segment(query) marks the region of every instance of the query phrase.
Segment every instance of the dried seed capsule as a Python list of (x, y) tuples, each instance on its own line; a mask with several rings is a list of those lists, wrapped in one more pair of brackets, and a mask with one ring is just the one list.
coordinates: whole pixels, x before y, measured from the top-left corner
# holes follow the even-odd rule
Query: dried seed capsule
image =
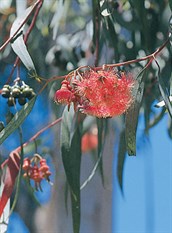
[(10, 96), (8, 99), (7, 103), (9, 107), (14, 106), (16, 102), (15, 98)]
[(21, 90), (19, 86), (18, 85), (14, 85), (11, 90), (11, 96), (15, 98), (18, 98), (20, 96)]
[(9, 85), (4, 85), (2, 89), (2, 95), (1, 93), (2, 97), (7, 98), (11, 97), (10, 96), (11, 88)]
[(26, 98), (24, 97), (19, 97), (18, 102), (20, 105), (24, 105), (26, 102)]
[(24, 89), (23, 90), (22, 94), (23, 92), (23, 96), (25, 96), (27, 98), (31, 98), (33, 90), (32, 88), (28, 87), (27, 87)]

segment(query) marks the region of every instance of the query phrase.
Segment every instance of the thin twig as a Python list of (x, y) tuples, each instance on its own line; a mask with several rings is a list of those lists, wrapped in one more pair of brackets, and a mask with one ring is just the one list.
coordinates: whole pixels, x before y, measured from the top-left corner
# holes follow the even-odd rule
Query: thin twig
[[(23, 148), (27, 146), (28, 144), (32, 142), (42, 134), (43, 132), (52, 127), (58, 123), (63, 119), (61, 118), (59, 118), (57, 119), (46, 126), (39, 131), (32, 137), (26, 142), (23, 144)], [(13, 151), (17, 152), (20, 152), (21, 150), (21, 146), (20, 146)]]
[[(104, 64), (103, 67), (102, 65), (103, 69), (112, 67), (116, 67), (128, 65), (134, 63), (136, 63), (150, 59), (151, 59), (152, 62), (154, 60), (154, 56), (155, 58), (164, 48), (169, 42), (170, 40), (170, 34), (167, 39), (156, 51), (151, 54), (144, 57), (128, 61), (114, 64), (106, 64), (108, 65)], [(97, 70), (98, 70), (101, 68), (99, 67), (94, 68)]]

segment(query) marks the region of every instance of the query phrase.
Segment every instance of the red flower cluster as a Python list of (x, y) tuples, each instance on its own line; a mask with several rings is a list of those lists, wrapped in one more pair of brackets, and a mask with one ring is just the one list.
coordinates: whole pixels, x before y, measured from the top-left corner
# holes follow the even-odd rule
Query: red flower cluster
[(81, 74), (80, 73), (74, 77), (69, 80), (68, 75), (62, 83), (61, 89), (56, 92), (54, 98), (55, 102), (65, 104), (67, 104), (69, 107), (71, 103), (74, 103), (75, 110), (79, 109), (82, 113), (98, 117), (99, 118), (104, 118), (117, 116), (123, 114), (129, 107), (133, 101), (132, 90), (134, 85), (134, 81), (131, 75), (127, 75), (123, 72), (119, 72), (111, 70), (109, 71), (101, 70), (99, 71), (89, 70)]
[[(36, 191), (37, 189), (38, 191), (38, 187), (42, 191), (41, 186), (40, 184), (43, 179), (47, 179), (45, 180), (50, 181), (49, 177), (51, 174), (51, 172), (49, 170), (49, 166), (47, 164), (45, 159), (43, 159), (36, 155), (36, 156), (33, 157), (33, 166), (32, 164), (32, 160), (28, 159), (30, 158), (25, 158), (23, 164), (23, 170), (26, 172), (22, 175), (26, 178), (28, 178), (34, 180), (35, 184)], [(38, 161), (39, 159), (39, 163)]]

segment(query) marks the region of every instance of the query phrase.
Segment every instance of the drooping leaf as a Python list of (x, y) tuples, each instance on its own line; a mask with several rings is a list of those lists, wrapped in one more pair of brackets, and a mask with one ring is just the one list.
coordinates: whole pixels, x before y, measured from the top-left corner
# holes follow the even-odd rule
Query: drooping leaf
[(105, 141), (104, 139), (105, 139), (106, 130), (107, 126), (106, 128), (107, 124), (105, 123), (107, 123), (106, 119), (98, 119), (97, 117), (97, 121), (98, 135), (98, 159), (101, 156), (99, 164), (99, 168), (102, 181), (103, 185), (104, 183), (103, 167), (103, 162), (102, 157), (103, 149)]
[(143, 76), (145, 69), (143, 69), (138, 75), (136, 79), (137, 81), (134, 88), (133, 92), (134, 102), (127, 111), (126, 116), (125, 125), (126, 123), (125, 132), (125, 136), (127, 151), (129, 155), (136, 155), (136, 133), (138, 121), (138, 119), (140, 108), (141, 102), (142, 100), (144, 87)]
[[(28, 70), (34, 73), (36, 73), (35, 67), (31, 58), (29, 54), (23, 38), (23, 32), (25, 25), (26, 24), (24, 24), (17, 34), (17, 36), (16, 34), (11, 42), (11, 46), (14, 51), (19, 57), (24, 65), (25, 65)], [(13, 24), (10, 31), (10, 37), (13, 37), (14, 33), (16, 32), (19, 27), (23, 22), (29, 15), (31, 12), (33, 8), (33, 6), (27, 8), (25, 12), (22, 13), (24, 14), (17, 16), (17, 17), (13, 23)]]
[(27, 116), (28, 116), (32, 109), (36, 100), (36, 97), (33, 97), (29, 102), (25, 104), (19, 112), (17, 112), (9, 123), (0, 133), (0, 146), (4, 141), (4, 140), (18, 128), (23, 122)]
[(61, 146), (62, 158), (68, 184), (69, 184), (71, 197), (72, 207), (73, 229), (74, 233), (79, 233), (80, 223), (80, 176), (81, 156), (81, 148), (82, 126), (82, 122), (78, 123), (79, 119), (78, 120), (79, 115), (75, 115), (73, 110), (71, 108), (69, 112), (67, 108), (66, 107), (63, 113), (61, 127)]
[(125, 159), (126, 151), (125, 133), (125, 131), (123, 130), (120, 135), (119, 147), (118, 151), (118, 155), (117, 170), (117, 175), (120, 188), (123, 193), (123, 172)]

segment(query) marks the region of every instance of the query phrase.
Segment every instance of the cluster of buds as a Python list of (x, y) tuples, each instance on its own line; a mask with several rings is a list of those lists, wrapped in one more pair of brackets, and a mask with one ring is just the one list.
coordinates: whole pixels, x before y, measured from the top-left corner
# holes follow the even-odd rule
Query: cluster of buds
[(54, 99), (56, 103), (66, 104), (70, 107), (73, 102), (75, 111), (78, 110), (85, 114), (91, 115), (100, 118), (104, 118), (117, 116), (123, 114), (129, 108), (133, 101), (132, 89), (135, 82), (131, 74), (127, 74), (124, 72), (119, 72), (115, 70), (104, 70), (102, 69), (97, 71), (90, 69), (82, 73), (77, 70), (71, 74), (67, 75), (65, 79), (62, 83), (61, 90), (56, 91)]
[(23, 167), (22, 167), (25, 173), (23, 175), (24, 178), (28, 178), (30, 181), (30, 179), (34, 181), (35, 183), (35, 188), (38, 192), (39, 188), (42, 192), (41, 184), (41, 181), (44, 179), (50, 182), (50, 178), (51, 173), (49, 169), (49, 167), (46, 162), (46, 159), (43, 159), (39, 154), (35, 154), (32, 159), (28, 158), (25, 158), (23, 162)]
[(16, 103), (16, 99), (18, 99), (18, 103), (21, 105), (23, 105), (27, 102), (27, 98), (29, 100), (35, 96), (35, 94), (32, 88), (30, 87), (22, 81), (20, 85), (20, 82), (18, 81), (17, 80), (13, 86), (7, 85), (7, 84), (3, 86), (1, 96), (8, 99), (7, 103), (10, 107), (15, 105)]

